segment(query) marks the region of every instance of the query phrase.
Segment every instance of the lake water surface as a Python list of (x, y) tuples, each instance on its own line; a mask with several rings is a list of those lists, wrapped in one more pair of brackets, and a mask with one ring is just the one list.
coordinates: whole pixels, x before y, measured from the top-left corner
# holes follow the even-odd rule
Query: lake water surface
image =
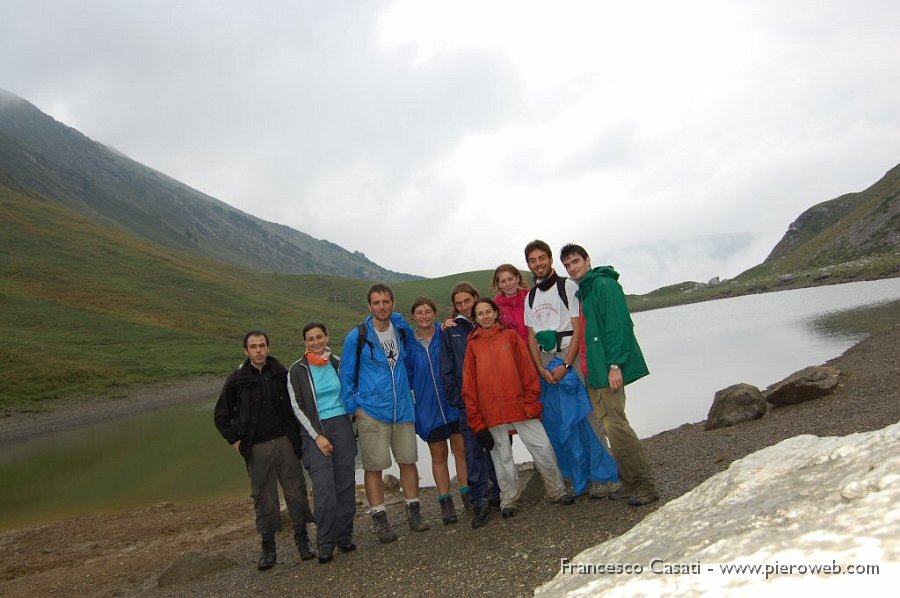
[[(742, 381), (763, 388), (806, 366), (819, 364), (836, 356), (868, 334), (900, 323), (900, 278), (724, 299), (633, 314), (636, 332), (652, 375), (628, 386), (628, 412), (631, 423), (641, 438), (705, 418), (715, 391)], [(249, 495), (249, 487), (242, 459), (220, 437), (212, 424), (213, 395), (198, 402), (65, 432), (6, 447), (0, 457), (0, 528), (30, 525), (98, 511), (146, 506), (165, 501), (186, 503)], [(419, 443), (419, 468), (423, 486), (433, 484), (427, 445)], [(517, 438), (513, 449), (518, 461), (531, 460)]]

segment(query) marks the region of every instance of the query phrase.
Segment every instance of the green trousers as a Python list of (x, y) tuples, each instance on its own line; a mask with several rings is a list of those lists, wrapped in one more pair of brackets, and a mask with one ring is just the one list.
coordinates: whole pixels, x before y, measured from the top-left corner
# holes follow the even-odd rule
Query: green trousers
[(589, 395), (596, 413), (602, 423), (610, 444), (612, 454), (618, 464), (620, 476), (624, 484), (637, 488), (655, 490), (655, 482), (650, 473), (650, 467), (639, 438), (631, 427), (625, 414), (625, 398), (624, 386), (614, 393), (610, 388), (589, 388)]

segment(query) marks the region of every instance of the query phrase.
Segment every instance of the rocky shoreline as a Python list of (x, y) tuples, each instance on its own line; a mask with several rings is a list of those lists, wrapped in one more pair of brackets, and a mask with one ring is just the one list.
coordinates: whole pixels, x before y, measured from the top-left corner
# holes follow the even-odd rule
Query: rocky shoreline
[[(900, 326), (869, 337), (827, 363), (841, 369), (840, 385), (832, 395), (802, 404), (770, 409), (763, 418), (728, 428), (704, 431), (702, 422), (687, 424), (644, 440), (661, 493), (661, 503), (633, 509), (618, 501), (579, 499), (573, 507), (558, 507), (540, 499), (540, 488), (529, 486), (530, 501), (517, 517), (505, 521), (495, 516), (487, 527), (472, 531), (465, 516), (458, 525), (442, 525), (433, 488), (423, 490), (423, 507), (432, 529), (416, 534), (407, 529), (399, 503), (388, 507), (400, 540), (383, 546), (372, 535), (368, 516), (361, 507), (357, 527), (357, 552), (338, 555), (331, 565), (300, 561), (286, 531), (279, 538), (279, 565), (264, 574), (254, 568), (258, 547), (249, 499), (202, 505), (161, 504), (142, 510), (78, 518), (45, 526), (0, 532), (0, 595), (11, 596), (70, 594), (92, 595), (197, 596), (283, 592), (295, 595), (365, 594), (412, 595), (474, 594), (524, 597), (559, 572), (561, 557), (570, 558), (589, 547), (625, 532), (662, 504), (685, 493), (738, 458), (796, 435), (838, 436), (882, 428), (900, 420), (900, 392), (897, 381)], [(180, 554), (193, 553), (219, 554), (239, 564), (197, 580), (159, 586), (160, 575)], [(46, 434), (51, 414), (16, 414), (0, 419), (0, 433)], [(177, 401), (178, 392), (172, 391), (168, 400)], [(217, 387), (219, 381), (203, 381)]]

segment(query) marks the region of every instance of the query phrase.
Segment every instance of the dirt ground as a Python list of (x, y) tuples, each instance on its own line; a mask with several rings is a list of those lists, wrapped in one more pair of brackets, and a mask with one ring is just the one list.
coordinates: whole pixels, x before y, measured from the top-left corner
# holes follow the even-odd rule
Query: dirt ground
[[(701, 423), (687, 424), (644, 440), (661, 493), (660, 503), (633, 509), (619, 501), (579, 499), (573, 507), (558, 507), (540, 499), (537, 478), (528, 485), (534, 498), (515, 518), (504, 520), (496, 515), (486, 527), (473, 531), (466, 516), (453, 526), (442, 525), (433, 488), (423, 490), (422, 502), (432, 530), (412, 534), (403, 521), (402, 506), (398, 502), (387, 508), (401, 540), (384, 546), (376, 542), (364, 506), (358, 509), (356, 539), (359, 549), (325, 565), (300, 561), (286, 531), (279, 535), (279, 564), (269, 572), (257, 572), (258, 543), (250, 499), (195, 506), (165, 503), (139, 510), (77, 518), (44, 526), (0, 532), (0, 596), (88, 595), (93, 596), (210, 596), (284, 592), (293, 595), (458, 595), (525, 596), (558, 573), (561, 556), (571, 558), (583, 550), (630, 529), (660, 505), (684, 493), (745, 455), (798, 434), (831, 436), (878, 429), (900, 420), (899, 384), (900, 326), (868, 338), (829, 363), (842, 369), (840, 384), (834, 395), (798, 405), (770, 410), (764, 418), (734, 427), (705, 432)], [(173, 585), (159, 585), (160, 575), (180, 555), (193, 552), (229, 557), (236, 563), (222, 571)], [(22, 439), (53, 430), (53, 412), (45, 414), (15, 414), (0, 418), (0, 439), (15, 430)], [(202, 379), (183, 387), (170, 387), (167, 404), (221, 383)], [(100, 418), (114, 417), (134, 409), (97, 403), (82, 410)], [(158, 387), (150, 395), (161, 397)]]

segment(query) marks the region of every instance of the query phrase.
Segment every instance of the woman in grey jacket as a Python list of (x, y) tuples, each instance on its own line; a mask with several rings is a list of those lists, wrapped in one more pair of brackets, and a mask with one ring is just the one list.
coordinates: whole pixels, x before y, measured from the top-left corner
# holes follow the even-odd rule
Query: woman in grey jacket
[(314, 514), (317, 526), (318, 561), (323, 564), (333, 561), (335, 546), (342, 552), (348, 552), (356, 549), (352, 536), (356, 508), (355, 489), (355, 467), (356, 445), (350, 417), (341, 399), (341, 384), (338, 374), (340, 359), (331, 353), (328, 343), (329, 337), (324, 323), (312, 322), (303, 327), (303, 335), (306, 346), (306, 354), (289, 367), (288, 388), (294, 413), (301, 426), (302, 448), (302, 459), (312, 481), (315, 504)]

